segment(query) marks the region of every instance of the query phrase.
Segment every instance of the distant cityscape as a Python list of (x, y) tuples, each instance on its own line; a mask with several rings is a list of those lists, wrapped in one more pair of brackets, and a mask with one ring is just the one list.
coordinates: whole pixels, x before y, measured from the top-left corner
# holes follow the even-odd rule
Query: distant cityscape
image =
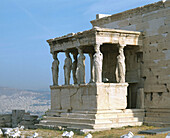
[(26, 90), (11, 88), (4, 87), (0, 87), (0, 114), (5, 114), (13, 112), (11, 111), (17, 109), (22, 109), (26, 111), (26, 112), (30, 112), (32, 114), (38, 115), (40, 116), (44, 114), (49, 108), (50, 110), (50, 91), (46, 90), (36, 90), (38, 91), (32, 90)]

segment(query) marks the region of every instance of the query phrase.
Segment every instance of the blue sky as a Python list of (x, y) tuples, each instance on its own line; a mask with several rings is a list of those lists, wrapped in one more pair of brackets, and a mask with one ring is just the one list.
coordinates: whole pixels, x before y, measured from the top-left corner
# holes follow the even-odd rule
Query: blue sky
[[(159, 1), (159, 0), (93, 0), (0, 0), (0, 87), (8, 87), (26, 89), (47, 89), (52, 83), (51, 67), (52, 59), (52, 55), (50, 54), (50, 50), (46, 40), (52, 38), (67, 34), (67, 33), (83, 31), (91, 28), (90, 20), (95, 19), (95, 15), (99, 13), (108, 14), (112, 14), (120, 12), (137, 7), (145, 5), (151, 3)], [(59, 55), (60, 65), (60, 73), (59, 84), (63, 84), (64, 77), (62, 69), (63, 64), (65, 56), (62, 54)], [(89, 67), (88, 65), (89, 59), (87, 55), (86, 62), (86, 71), (89, 75)], [(86, 76), (87, 83), (90, 75)]]

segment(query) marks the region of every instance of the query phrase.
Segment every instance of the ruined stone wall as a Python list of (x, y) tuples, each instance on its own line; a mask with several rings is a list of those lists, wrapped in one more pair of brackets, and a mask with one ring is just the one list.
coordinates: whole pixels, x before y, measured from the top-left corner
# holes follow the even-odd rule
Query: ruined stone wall
[(0, 128), (5, 127), (12, 127), (14, 128), (20, 126), (24, 126), (26, 128), (36, 128), (35, 124), (37, 124), (40, 122), (37, 120), (38, 116), (34, 115), (30, 115), (30, 113), (26, 113), (25, 110), (12, 110), (12, 114), (0, 114)]
[(169, 104), (170, 98), (170, 0), (165, 1), (167, 2), (159, 2), (134, 9), (130, 10), (120, 13), (107, 17), (96, 20), (90, 22), (95, 26), (106, 28), (122, 29), (126, 30), (139, 31), (143, 32), (143, 49), (142, 47), (143, 59), (141, 69), (140, 77), (141, 79), (140, 83), (143, 83), (145, 95), (145, 108), (170, 108)]
[(0, 117), (0, 128), (3, 127), (11, 127), (12, 125), (12, 114), (1, 114)]

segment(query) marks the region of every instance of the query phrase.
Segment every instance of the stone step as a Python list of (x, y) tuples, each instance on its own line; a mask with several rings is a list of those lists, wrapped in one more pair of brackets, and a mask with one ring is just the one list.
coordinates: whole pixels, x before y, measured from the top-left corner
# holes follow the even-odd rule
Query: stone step
[(61, 117), (65, 117), (74, 118), (82, 118), (95, 119), (95, 117), (96, 119), (95, 114), (88, 114), (74, 113), (61, 113)]
[[(123, 118), (127, 117), (125, 118), (130, 117), (142, 117), (144, 116), (144, 112), (140, 113), (118, 113), (110, 114), (112, 113), (104, 114), (87, 114), (73, 113), (62, 113), (61, 112), (60, 117), (78, 118), (93, 119), (107, 118), (105, 119), (110, 118)], [(56, 114), (56, 117), (59, 117), (59, 115), (57, 116)], [(51, 116), (50, 114), (49, 116)]]
[(113, 122), (107, 119), (100, 119), (96, 120), (94, 119), (80, 118), (74, 118), (60, 117), (52, 117), (44, 116), (43, 119), (46, 120), (60, 121), (67, 122), (73, 122), (88, 123), (93, 124), (102, 122), (103, 123), (111, 123)]
[(74, 116), (74, 118), (82, 116), (81, 118), (83, 118), (83, 116), (86, 118), (94, 118), (95, 115), (97, 115), (101, 116), (99, 115), (103, 116), (101, 115), (105, 116), (118, 115), (119, 113), (119, 116), (124, 116), (136, 114), (137, 115), (143, 115), (144, 113), (144, 109), (127, 109), (123, 110), (109, 110), (107, 111), (103, 110), (95, 112), (89, 111), (76, 111), (69, 113), (65, 111), (59, 110), (51, 110), (45, 114), (48, 116)]
[(165, 123), (167, 122), (154, 122), (144, 121), (144, 124), (147, 125), (161, 127), (170, 127), (170, 122)]
[[(110, 130), (112, 128), (116, 128), (126, 126), (140, 126), (144, 123), (142, 122), (128, 122), (126, 123), (118, 123), (120, 124), (116, 123), (111, 125), (107, 125), (107, 126), (103, 124), (100, 124), (94, 125), (94, 129), (85, 129), (87, 133), (88, 132), (91, 132), (105, 130)], [(83, 129), (85, 128), (76, 127), (68, 127), (68, 129)]]
[(165, 117), (170, 116), (170, 113), (169, 113), (165, 112), (167, 113), (163, 112), (158, 112), (160, 113), (154, 112), (146, 112), (146, 116), (149, 117)]
[(122, 123), (131, 122), (143, 122), (143, 117), (129, 117), (125, 118), (118, 118), (118, 122), (121, 122), (119, 123), (124, 122)]
[(143, 125), (143, 120), (142, 122), (138, 121), (140, 122), (132, 122), (120, 123), (120, 125), (121, 127), (126, 126), (139, 126)]
[(144, 119), (147, 123), (147, 121), (152, 122), (169, 122), (170, 124), (170, 116), (168, 117), (169, 116), (165, 117), (158, 117), (148, 116), (150, 117), (145, 117)]
[(94, 125), (92, 124), (85, 123), (71, 122), (56, 121), (47, 120), (43, 120), (38, 124), (41, 125), (48, 125), (53, 126), (51, 125), (56, 126), (62, 126), (73, 127), (77, 127), (81, 129), (84, 128), (89, 129), (93, 129), (94, 127)]
[(124, 108), (123, 113), (142, 113), (146, 110), (142, 109), (125, 109)]
[(170, 113), (170, 109), (146, 109), (146, 112), (159, 113)]
[(94, 119), (80, 118), (76, 118), (60, 117), (54, 117), (44, 116), (43, 119), (46, 120), (60, 121), (69, 122), (73, 122), (88, 123), (95, 124), (106, 123), (110, 123), (125, 122), (140, 122), (138, 121), (142, 122), (143, 121), (143, 117), (136, 117), (120, 118), (106, 118)]
[(112, 128), (116, 128), (126, 126), (140, 126), (144, 123), (142, 122), (130, 122), (122, 123), (102, 124), (98, 124), (92, 125), (94, 124), (77, 123), (73, 122), (69, 123), (58, 122), (54, 121), (47, 121), (46, 123), (42, 123), (42, 122), (36, 126), (42, 127), (46, 127), (51, 126), (49, 127), (53, 126), (51, 127), (62, 126), (67, 126), (67, 128), (72, 129), (88, 129), (103, 130), (108, 130)]
[(49, 127), (54, 126), (52, 127), (63, 126), (67, 126), (67, 128), (70, 128), (75, 129), (73, 128), (82, 129), (88, 129), (103, 130), (107, 130), (113, 128), (121, 127), (126, 126), (139, 126), (143, 124), (143, 120), (145, 113), (143, 109), (127, 109), (125, 110), (121, 110), (107, 111), (103, 110), (97, 111), (97, 113), (93, 111), (85, 112), (87, 111), (75, 111), (71, 113), (67, 113), (63, 111), (52, 111), (48, 112), (49, 116), (44, 116), (42, 121), (39, 122), (41, 123), (37, 125), (40, 127)]
[(123, 113), (116, 115), (119, 117), (117, 118), (121, 118), (134, 117), (144, 117), (145, 115), (145, 113), (143, 112), (139, 113)]

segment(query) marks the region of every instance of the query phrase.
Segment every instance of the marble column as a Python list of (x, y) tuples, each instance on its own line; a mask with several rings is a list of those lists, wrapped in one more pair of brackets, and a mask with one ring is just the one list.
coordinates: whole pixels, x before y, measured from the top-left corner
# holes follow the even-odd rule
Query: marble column
[(78, 48), (79, 58), (78, 56), (77, 68), (76, 73), (77, 83), (80, 84), (84, 84), (85, 82), (85, 57), (83, 53), (82, 49)]
[(59, 69), (59, 61), (57, 57), (57, 54), (59, 53), (53, 53), (53, 57), (54, 61), (52, 63), (52, 73), (53, 81), (53, 85), (58, 85), (58, 79), (59, 75), (58, 77)]
[(102, 82), (102, 71), (103, 59), (103, 55), (100, 51), (100, 46), (101, 45), (97, 44), (94, 46), (95, 54), (93, 56), (93, 70), (92, 68), (93, 76), (92, 74), (94, 81), (94, 82), (98, 82), (98, 83)]
[(116, 72), (115, 73), (116, 77), (116, 81), (119, 83), (125, 83), (125, 73), (126, 71), (125, 62), (124, 49), (123, 51), (124, 47), (124, 46), (119, 45), (118, 47), (119, 49), (119, 53), (117, 57)]
[(72, 64), (72, 72), (74, 83), (75, 84), (77, 84), (76, 69), (77, 71), (77, 57), (78, 53), (72, 53), (74, 60), (74, 62)]
[(70, 77), (72, 65), (72, 61), (68, 51), (65, 52), (66, 57), (63, 69), (64, 69), (65, 85), (70, 85)]

